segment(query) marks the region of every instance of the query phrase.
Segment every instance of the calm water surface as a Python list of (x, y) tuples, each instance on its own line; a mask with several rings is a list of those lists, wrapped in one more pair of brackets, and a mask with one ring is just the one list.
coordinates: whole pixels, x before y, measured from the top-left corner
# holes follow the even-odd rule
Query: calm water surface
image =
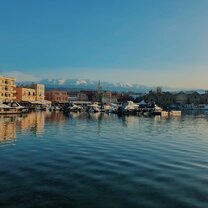
[(127, 117), (118, 117), (114, 115), (90, 114), (72, 114), (65, 116), (61, 113), (31, 113), (22, 117), (16, 116), (0, 116), (0, 207), (18, 208), (29, 207), (82, 207), (91, 208), (98, 207), (109, 208), (150, 207), (154, 208), (197, 207), (208, 208), (208, 115), (185, 115), (179, 118), (164, 118), (156, 117), (152, 118), (131, 116)]

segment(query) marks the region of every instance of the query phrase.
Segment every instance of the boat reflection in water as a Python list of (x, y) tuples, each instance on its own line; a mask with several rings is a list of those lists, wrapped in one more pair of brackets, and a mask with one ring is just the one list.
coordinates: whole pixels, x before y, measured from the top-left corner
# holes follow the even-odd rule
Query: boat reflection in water
[[(32, 113), (20, 115), (15, 114), (13, 115), (0, 115), (0, 143), (10, 142), (15, 140), (17, 134), (27, 134), (29, 133), (35, 135), (43, 135), (48, 133), (46, 125), (54, 126), (54, 129), (61, 129), (64, 127), (68, 128), (70, 125), (77, 127), (81, 131), (89, 131), (89, 122), (92, 123), (97, 122), (97, 128), (96, 130), (98, 134), (100, 134), (103, 126), (107, 122), (113, 125), (116, 119), (124, 127), (133, 128), (137, 128), (143, 123), (142, 119), (137, 116), (118, 116), (114, 114), (98, 113), (83, 113), (78, 112), (76, 113), (70, 112), (72, 113), (65, 114), (61, 112), (32, 112)], [(158, 123), (166, 122), (170, 119), (157, 116), (149, 120), (152, 129)], [(178, 118), (173, 118), (180, 120), (179, 121), (184, 119), (180, 117)], [(198, 115), (192, 114), (194, 116)]]

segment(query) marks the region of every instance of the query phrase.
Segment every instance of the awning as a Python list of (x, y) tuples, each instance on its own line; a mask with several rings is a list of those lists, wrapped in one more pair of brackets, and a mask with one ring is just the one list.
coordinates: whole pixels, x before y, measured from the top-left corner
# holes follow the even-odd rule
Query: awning
[(30, 101), (31, 104), (35, 104), (44, 105), (50, 105), (51, 103), (51, 101), (45, 100), (41, 101)]
[(7, 109), (11, 108), (11, 107), (5, 104), (0, 104), (0, 109)]

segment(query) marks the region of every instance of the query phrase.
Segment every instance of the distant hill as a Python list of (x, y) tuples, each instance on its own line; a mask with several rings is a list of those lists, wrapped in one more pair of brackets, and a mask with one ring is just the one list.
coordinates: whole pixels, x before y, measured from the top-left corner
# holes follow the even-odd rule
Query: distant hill
[[(61, 79), (44, 79), (39, 81), (40, 82), (38, 83), (45, 84), (47, 90), (48, 89), (56, 89), (75, 90), (97, 90), (98, 88), (98, 81), (94, 81), (86, 79), (65, 79), (67, 80)], [(136, 84), (130, 84), (122, 82), (114, 83), (103, 81), (101, 83), (103, 90), (108, 90), (122, 92), (130, 92), (128, 91), (144, 93), (147, 92), (153, 88)], [(27, 82), (20, 82), (17, 84), (22, 84), (27, 85), (31, 83)]]
[[(61, 89), (70, 91), (71, 90), (97, 90), (98, 88), (98, 81), (94, 81), (87, 79), (65, 79), (67, 80), (61, 79), (43, 79), (38, 82), (38, 83), (45, 84), (47, 90), (48, 89)], [(110, 82), (102, 81), (101, 83), (103, 90), (108, 90), (120, 92), (126, 92), (145, 93), (149, 92), (150, 90), (154, 90), (157, 88), (155, 87), (151, 87), (143, 85), (135, 84), (131, 84), (123, 82), (114, 83)], [(204, 89), (186, 89), (178, 88), (162, 87), (163, 91), (191, 91), (196, 91), (200, 93), (204, 93)], [(16, 84), (25, 84), (23, 85), (31, 84), (31, 82), (20, 82)]]

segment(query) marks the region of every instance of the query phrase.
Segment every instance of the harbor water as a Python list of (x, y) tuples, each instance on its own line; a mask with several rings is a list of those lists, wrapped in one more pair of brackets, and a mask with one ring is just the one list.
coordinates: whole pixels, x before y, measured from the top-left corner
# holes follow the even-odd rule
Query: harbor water
[(208, 114), (187, 114), (180, 117), (164, 118), (160, 117), (118, 116), (117, 115), (77, 113), (65, 115), (60, 112), (38, 112), (22, 115), (0, 116), (0, 207), (18, 208), (49, 207), (59, 208), (63, 207), (86, 208), (128, 208), (135, 207), (162, 208), (191, 207), (202, 208), (208, 207)]

